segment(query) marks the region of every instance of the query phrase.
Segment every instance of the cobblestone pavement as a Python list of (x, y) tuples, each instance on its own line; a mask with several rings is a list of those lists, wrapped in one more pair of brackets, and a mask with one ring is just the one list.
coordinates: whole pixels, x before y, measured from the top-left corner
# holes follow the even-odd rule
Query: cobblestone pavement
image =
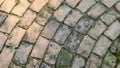
[(0, 68), (120, 68), (120, 0), (0, 0)]

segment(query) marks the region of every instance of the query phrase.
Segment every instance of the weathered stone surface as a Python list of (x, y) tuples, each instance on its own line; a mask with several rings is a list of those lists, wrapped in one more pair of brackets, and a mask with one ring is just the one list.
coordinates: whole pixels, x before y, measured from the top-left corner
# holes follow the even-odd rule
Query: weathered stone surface
[(74, 31), (73, 31), (67, 39), (64, 45), (64, 47), (70, 51), (75, 53), (78, 47), (80, 42), (82, 41), (83, 37), (83, 35), (78, 33)]
[(88, 57), (92, 49), (95, 44), (95, 40), (94, 40), (87, 35), (87, 37), (86, 35), (80, 44), (78, 48), (77, 53), (85, 57)]
[(8, 35), (0, 32), (0, 51), (1, 51), (4, 45), (6, 40), (7, 40)]
[(18, 65), (21, 65), (26, 63), (30, 53), (33, 45), (30, 44), (25, 42), (22, 42), (20, 46), (16, 52), (16, 53), (13, 59), (13, 62)]
[(24, 15), (20, 20), (18, 25), (23, 28), (25, 29), (29, 29), (28, 28), (31, 24), (36, 16), (36, 13), (31, 11), (31, 10), (28, 9), (25, 13)]
[(100, 58), (96, 55), (95, 54), (91, 54), (90, 58), (89, 58), (85, 67), (86, 68), (99, 68), (101, 64), (102, 60), (102, 58)]
[(118, 1), (120, 0), (108, 0), (110, 1), (106, 0), (101, 0), (102, 3), (106, 5), (106, 6), (110, 8), (111, 7)]
[(51, 67), (44, 63), (42, 63), (40, 67), (41, 68), (51, 68)]
[(48, 4), (49, 6), (50, 7), (56, 10), (61, 4), (64, 0), (50, 0)]
[(34, 22), (27, 31), (24, 37), (24, 40), (32, 43), (36, 42), (36, 40), (38, 37), (43, 27), (35, 22)]
[(55, 18), (61, 22), (62, 22), (68, 13), (70, 12), (71, 8), (70, 7), (66, 5), (62, 5), (62, 7), (61, 5), (57, 11), (56, 10), (54, 14)]
[(21, 67), (11, 62), (9, 66), (9, 68), (21, 68)]
[(0, 31), (7, 33), (10, 33), (15, 26), (19, 20), (19, 18), (13, 15), (9, 15), (1, 26), (0, 29)]
[(7, 16), (7, 14), (2, 12), (0, 12), (0, 25), (1, 25)]
[(114, 23), (110, 25), (106, 31), (104, 33), (105, 35), (109, 37), (109, 38), (113, 40), (117, 38), (120, 33), (120, 23), (117, 21), (114, 22)]
[(105, 6), (101, 5), (103, 4), (97, 3), (89, 10), (91, 11), (87, 12), (89, 13), (87, 14), (94, 18), (98, 18), (103, 12), (105, 12), (106, 9)]
[(62, 49), (57, 59), (56, 66), (56, 68), (69, 68), (70, 67), (70, 63), (72, 59), (73, 55), (67, 51), (63, 49)]
[(60, 45), (57, 44), (53, 42), (50, 42), (50, 43), (46, 52), (45, 58), (45, 62), (52, 64), (55, 64), (57, 57), (61, 49)]
[(112, 42), (106, 37), (102, 35), (98, 41), (97, 42), (94, 48), (93, 52), (101, 56), (103, 56), (104, 55), (111, 44)]
[(54, 39), (57, 43), (62, 44), (64, 43), (67, 37), (70, 33), (71, 31), (69, 27), (65, 25), (62, 25), (57, 31), (57, 32), (54, 37)]
[(95, 39), (98, 39), (103, 32), (104, 32), (107, 27), (101, 20), (97, 20), (99, 21), (96, 21), (95, 25), (88, 31), (88, 34)]
[(94, 21), (92, 19), (84, 17), (84, 18), (81, 19), (77, 24), (77, 26), (76, 24), (74, 29), (83, 34), (85, 34), (91, 26), (92, 25)]
[(120, 2), (118, 2), (115, 6), (118, 11), (120, 12), (120, 8), (119, 5), (120, 7)]
[(111, 9), (109, 10), (101, 16), (101, 20), (107, 24), (107, 25), (111, 25), (109, 24), (113, 23), (114, 20), (120, 16), (120, 14), (118, 13), (114, 10)]
[(0, 6), (4, 1), (5, 0), (0, 0)]
[(82, 17), (82, 13), (81, 13), (77, 10), (72, 10), (72, 11), (67, 17), (64, 22), (66, 24), (72, 27), (76, 25), (77, 21)]
[(115, 68), (117, 58), (112, 54), (111, 54), (109, 51), (104, 59), (102, 67), (105, 68), (105, 66), (112, 68)]
[(35, 11), (38, 12), (42, 9), (42, 7), (49, 1), (47, 0), (36, 0), (31, 4), (30, 8)]
[[(86, 12), (90, 7), (96, 3), (96, 1), (94, 0), (82, 0), (77, 7), (77, 9), (78, 9), (83, 12)], [(83, 9), (83, 7), (84, 7), (84, 8)]]
[(70, 5), (71, 7), (75, 7), (79, 1), (82, 1), (80, 0), (66, 0), (66, 3)]
[(43, 58), (45, 52), (49, 43), (50, 42), (46, 39), (40, 36), (39, 37), (32, 51), (31, 55), (32, 57)]
[(0, 68), (8, 68), (9, 65), (13, 56), (14, 56), (15, 50), (16, 49), (13, 49), (5, 47), (2, 51), (2, 53), (0, 55)]
[(43, 36), (49, 39), (52, 39), (54, 35), (57, 30), (57, 29), (59, 26), (60, 25), (59, 22), (58, 22), (54, 20), (50, 20), (46, 25), (43, 30), (41, 34)]
[(74, 57), (73, 63), (71, 67), (72, 68), (83, 68), (85, 65), (85, 59), (77, 55)]
[(25, 33), (25, 30), (19, 27), (18, 27), (14, 28), (14, 29), (10, 35), (8, 37), (8, 41), (7, 39), (6, 45), (9, 46), (18, 47), (18, 46), (20, 43)]
[(49, 10), (49, 9), (46, 8), (45, 10), (45, 8), (41, 10), (37, 16), (38, 17), (34, 20), (39, 24), (42, 25), (45, 25), (49, 19), (52, 15)]
[(16, 14), (17, 15), (22, 16), (23, 14), (29, 6), (31, 4), (26, 0), (19, 0), (19, 3), (13, 8), (12, 13)]

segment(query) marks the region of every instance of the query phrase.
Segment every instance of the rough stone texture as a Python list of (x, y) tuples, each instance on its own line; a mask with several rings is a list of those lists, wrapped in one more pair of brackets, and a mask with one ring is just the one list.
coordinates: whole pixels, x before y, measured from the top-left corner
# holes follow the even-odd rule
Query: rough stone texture
[(40, 67), (41, 68), (51, 68), (51, 67), (44, 63), (42, 63)]
[(85, 68), (99, 68), (101, 64), (102, 60), (102, 58), (100, 58), (96, 55), (95, 54), (91, 54), (89, 59), (88, 60), (86, 65)]
[(37, 41), (32, 51), (31, 55), (32, 57), (43, 58), (44, 54), (49, 43), (50, 42), (46, 39), (40, 36)]
[(61, 5), (57, 11), (55, 11), (54, 15), (57, 20), (61, 22), (62, 22), (68, 13), (70, 12), (71, 8), (70, 7), (66, 5), (62, 5), (62, 7)]
[(120, 2), (118, 2), (115, 6), (118, 11), (120, 12), (120, 8), (119, 5), (120, 7)]
[(103, 36), (101, 36), (99, 40), (97, 42), (94, 48), (93, 52), (101, 56), (103, 56), (104, 55), (111, 44), (111, 42), (107, 37)]
[(60, 25), (59, 22), (55, 21), (56, 20), (52, 20), (48, 22), (44, 28), (41, 34), (43, 36), (49, 39), (52, 39), (54, 35), (57, 30), (57, 29), (59, 26)]
[(0, 32), (0, 51), (1, 51), (4, 45), (6, 40), (7, 40), (8, 35)]
[(36, 13), (32, 12), (31, 10), (27, 10), (24, 15), (20, 20), (18, 25), (23, 28), (25, 29), (29, 29), (28, 28), (31, 24), (36, 16)]
[(39, 12), (42, 8), (48, 1), (49, 0), (34, 0), (30, 7), (31, 9), (37, 12)]
[(64, 0), (50, 0), (48, 4), (49, 6), (50, 7), (56, 10), (61, 4)]
[(5, 47), (0, 55), (0, 68), (8, 68), (9, 65), (13, 56), (14, 56), (15, 50), (16, 49), (13, 49)]
[(32, 43), (35, 43), (37, 38), (38, 38), (39, 35), (43, 27), (40, 25), (39, 25), (35, 22), (34, 22), (27, 31), (24, 37), (24, 40)]
[(25, 30), (21, 28), (17, 27), (16, 27), (8, 37), (8, 39), (6, 43), (7, 46), (19, 47), (17, 46), (21, 43), (20, 42), (22, 39), (25, 33)]
[(102, 3), (106, 5), (106, 6), (110, 8), (111, 7), (118, 1), (120, 0), (108, 0), (110, 1), (106, 0), (101, 0)]
[(57, 57), (61, 49), (60, 45), (57, 44), (53, 42), (50, 42), (49, 47), (48, 45), (48, 49), (45, 56), (45, 62), (52, 64), (55, 64)]
[(62, 44), (64, 43), (67, 37), (70, 33), (71, 31), (68, 26), (64, 25), (62, 25), (58, 30), (54, 37), (54, 39), (57, 43)]
[(103, 32), (104, 32), (107, 27), (102, 21), (98, 20), (98, 22), (97, 20), (95, 24), (88, 32), (88, 34), (95, 39), (98, 39)]
[(80, 3), (78, 2), (82, 0), (66, 0), (66, 3), (70, 5), (72, 7), (74, 7), (78, 4), (76, 3)]
[(77, 53), (85, 57), (88, 57), (95, 43), (95, 40), (94, 40), (87, 35), (87, 37), (86, 35), (80, 44), (78, 48)]
[(120, 23), (117, 21), (114, 22), (114, 23), (110, 25), (106, 31), (104, 33), (105, 35), (109, 37), (109, 38), (113, 40), (117, 38), (117, 37), (120, 33)]
[(85, 34), (91, 26), (93, 24), (93, 20), (89, 18), (85, 18), (87, 17), (83, 18), (76, 24), (76, 25), (74, 29), (83, 34)]
[(78, 48), (79, 44), (82, 40), (83, 39), (83, 35), (78, 33), (74, 31), (74, 33), (73, 31), (67, 39), (64, 45), (65, 48), (72, 52), (76, 52), (77, 48)]
[(104, 11), (105, 13), (106, 8), (101, 4), (99, 3), (97, 3), (89, 10), (88, 15), (89, 15), (94, 18), (98, 18)]
[[(94, 0), (82, 0), (77, 7), (77, 9), (78, 9), (83, 12), (86, 12), (90, 7), (96, 3), (96, 1)], [(84, 8), (83, 9), (83, 7), (84, 7)]]
[(9, 15), (1, 26), (0, 29), (0, 31), (7, 33), (10, 33), (17, 23), (19, 19), (19, 18), (13, 15)]
[(58, 57), (56, 64), (56, 68), (69, 68), (70, 67), (70, 63), (72, 59), (73, 55), (67, 51), (63, 49), (62, 49)]
[(17, 64), (18, 65), (25, 64), (27, 62), (27, 58), (28, 58), (33, 45), (29, 44), (25, 42), (22, 42), (20, 46), (16, 52), (16, 53), (13, 59), (13, 62)]
[(7, 14), (2, 12), (0, 12), (0, 24), (1, 26), (3, 22), (7, 16)]
[(120, 16), (120, 14), (115, 11), (116, 10), (111, 9), (109, 10), (101, 16), (101, 20), (107, 24), (107, 25), (111, 25), (109, 24), (113, 23), (114, 20)]
[(76, 55), (73, 61), (73, 63), (71, 67), (72, 68), (83, 68), (85, 64), (85, 59), (77, 55)]
[(72, 27), (76, 25), (77, 21), (82, 17), (82, 14), (77, 10), (72, 10), (72, 11), (67, 17), (64, 22), (66, 24)]

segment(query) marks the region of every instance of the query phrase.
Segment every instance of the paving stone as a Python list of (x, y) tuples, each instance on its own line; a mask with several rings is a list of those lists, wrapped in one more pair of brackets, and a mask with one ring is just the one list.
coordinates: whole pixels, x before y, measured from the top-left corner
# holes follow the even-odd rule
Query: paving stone
[(120, 33), (120, 23), (117, 21), (116, 21), (111, 25), (110, 25), (106, 31), (105, 30), (104, 34), (113, 40), (117, 38)]
[(36, 20), (37, 23), (41, 25), (45, 25), (49, 19), (52, 15), (47, 9), (42, 9), (35, 20)]
[(57, 31), (57, 32), (54, 37), (54, 39), (57, 43), (62, 44), (64, 43), (67, 37), (70, 33), (71, 31), (69, 27), (65, 25), (62, 25)]
[(0, 51), (1, 51), (7, 39), (8, 35), (0, 32)]
[(97, 20), (99, 21), (96, 21), (95, 25), (91, 28), (90, 29), (88, 32), (89, 35), (95, 39), (98, 39), (99, 37), (103, 32), (103, 30), (104, 32), (107, 27), (101, 20)]
[(12, 9), (17, 3), (17, 1), (15, 0), (5, 0), (2, 5), (1, 4), (0, 10), (2, 10), (9, 13)]
[(17, 50), (15, 55), (13, 59), (13, 62), (18, 65), (25, 64), (27, 61), (29, 55), (31, 51), (33, 45), (30, 44), (25, 42), (22, 42), (20, 45), (20, 46)]
[(89, 29), (93, 23), (94, 21), (92, 19), (84, 17), (85, 18), (83, 18), (76, 24), (74, 29), (83, 34), (87, 34), (86, 33)]
[(39, 67), (41, 63), (41, 62), (35, 59), (31, 58), (30, 58), (27, 63), (26, 66), (26, 68), (39, 68)]
[(56, 19), (60, 21), (61, 23), (69, 12), (70, 12), (71, 8), (70, 7), (66, 5), (63, 5), (59, 7), (57, 11), (55, 11), (54, 15)]
[(120, 12), (120, 8), (119, 5), (120, 7), (120, 2), (118, 2), (115, 6), (118, 11)]
[(12, 13), (16, 14), (17, 15), (22, 16), (23, 14), (29, 6), (31, 4), (26, 0), (19, 0), (19, 3), (15, 6), (11, 12)]
[(57, 57), (61, 49), (61, 47), (57, 44), (53, 42), (50, 42), (50, 43), (46, 52), (45, 57), (45, 62), (52, 64), (55, 64)]
[(0, 0), (0, 6), (4, 1), (6, 0)]
[(103, 56), (104, 55), (111, 44), (111, 41), (106, 37), (102, 35), (98, 41), (97, 42), (94, 48), (93, 52), (101, 56)]
[(5, 47), (2, 51), (0, 55), (0, 68), (8, 68), (9, 64), (10, 64), (11, 60), (14, 55), (15, 50), (10, 48)]
[(69, 68), (70, 66), (70, 65), (73, 55), (67, 51), (63, 49), (62, 49), (57, 59), (56, 66), (56, 68)]
[(10, 33), (15, 26), (19, 20), (19, 18), (13, 15), (9, 15), (6, 19), (4, 23), (1, 25), (0, 30), (1, 31), (6, 33)]
[(102, 60), (102, 58), (100, 58), (96, 55), (95, 54), (91, 54), (90, 58), (89, 58), (85, 67), (86, 68), (99, 68), (101, 64)]
[(42, 9), (43, 6), (46, 6), (44, 5), (48, 3), (48, 0), (36, 0), (31, 4), (30, 8), (35, 11), (38, 12)]
[(72, 10), (72, 11), (67, 17), (64, 22), (66, 24), (72, 27), (76, 25), (77, 21), (82, 17), (82, 14), (77, 10)]
[(42, 63), (40, 67), (41, 68), (51, 68), (51, 67), (44, 63)]
[(24, 15), (20, 20), (18, 25), (23, 28), (25, 29), (29, 29), (28, 28), (31, 24), (36, 16), (36, 13), (28, 9), (25, 13)]
[(107, 25), (111, 25), (109, 24), (113, 23), (114, 20), (120, 16), (120, 14), (118, 13), (114, 10), (111, 9), (109, 10), (101, 16), (101, 20), (107, 24)]
[(52, 39), (54, 35), (60, 24), (58, 24), (60, 23), (54, 20), (50, 20), (46, 25), (43, 30), (41, 34), (43, 36), (49, 39)]
[[(96, 1), (94, 0), (82, 0), (77, 7), (77, 9), (78, 9), (83, 12), (86, 12), (90, 7), (96, 3)], [(83, 9), (83, 7), (84, 7), (84, 8)]]
[(38, 38), (39, 35), (43, 27), (35, 22), (34, 22), (27, 31), (24, 37), (24, 40), (32, 43), (35, 43), (37, 38)]
[(45, 52), (49, 43), (50, 42), (46, 39), (40, 36), (37, 41), (32, 51), (31, 55), (32, 57), (43, 58)]
[(10, 35), (8, 37), (8, 41), (7, 39), (6, 45), (8, 46), (19, 47), (17, 46), (21, 43), (20, 42), (22, 39), (25, 33), (25, 30), (19, 27), (18, 27), (14, 28), (14, 29)]
[(6, 19), (7, 15), (6, 13), (0, 12), (0, 26), (2, 24), (5, 19)]
[(20, 66), (13, 64), (15, 63), (10, 63), (9, 68), (22, 68)]
[(78, 48), (77, 53), (85, 57), (88, 57), (92, 49), (95, 44), (95, 40), (94, 40), (87, 35), (86, 35), (80, 44)]
[(70, 5), (71, 7), (75, 7), (79, 1), (82, 1), (80, 0), (66, 0), (66, 3)]
[(56, 10), (61, 4), (64, 0), (49, 0), (48, 6)]
[(96, 19), (97, 18), (104, 12), (105, 12), (106, 8), (101, 4), (100, 3), (96, 3), (89, 11), (87, 14)]
[(83, 68), (85, 65), (85, 59), (77, 55), (76, 55), (73, 61), (73, 63), (71, 67), (72, 68)]
[(116, 62), (117, 61), (116, 57), (111, 53), (109, 51), (104, 59), (103, 64), (105, 64), (101, 66), (104, 68), (106, 68), (103, 66), (107, 66), (111, 68), (115, 68)]
[(110, 1), (106, 0), (101, 0), (102, 3), (106, 5), (106, 6), (110, 8), (111, 7), (118, 1), (120, 0), (108, 0)]
[(78, 33), (74, 31), (73, 31), (67, 39), (64, 45), (64, 47), (70, 51), (70, 52), (74, 52), (75, 53), (78, 47), (80, 42), (82, 41), (83, 37), (83, 35)]

